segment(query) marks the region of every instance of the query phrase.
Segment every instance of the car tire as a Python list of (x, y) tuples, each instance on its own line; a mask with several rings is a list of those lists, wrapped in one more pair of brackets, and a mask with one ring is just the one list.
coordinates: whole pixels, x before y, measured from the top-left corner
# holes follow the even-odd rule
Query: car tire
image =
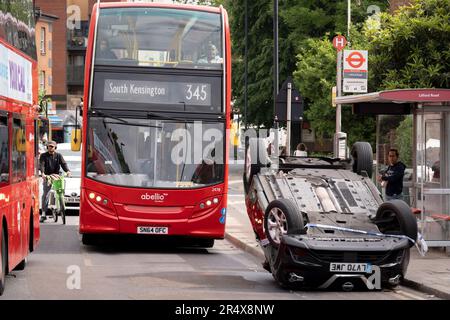
[[(403, 200), (391, 200), (381, 204), (377, 211), (376, 215), (375, 222), (381, 232), (385, 234), (390, 234), (405, 235), (415, 241), (417, 240), (418, 228), (416, 219), (413, 215), (409, 206)], [(410, 242), (410, 247), (414, 245), (414, 244)]]
[(286, 234), (298, 234), (303, 230), (304, 226), (303, 217), (294, 203), (288, 199), (278, 199), (269, 203), (268, 207), (266, 209), (264, 217), (264, 232), (271, 245), (275, 247), (279, 247), (282, 236)]
[(5, 288), (5, 283), (7, 271), (8, 258), (7, 256), (8, 252), (6, 242), (6, 235), (4, 229), (2, 227), (0, 239), (1, 240), (0, 247), (0, 297), (3, 293)]
[(366, 142), (355, 142), (351, 149), (352, 165), (352, 171), (360, 176), (365, 171), (370, 178), (372, 177), (373, 163), (373, 152), (370, 143)]
[(262, 167), (267, 167), (270, 165), (270, 161), (265, 144), (265, 140), (262, 138), (249, 138), (246, 143), (245, 153), (244, 168), (243, 180), (244, 184), (244, 188), (246, 195), (248, 192), (254, 175), (259, 173)]

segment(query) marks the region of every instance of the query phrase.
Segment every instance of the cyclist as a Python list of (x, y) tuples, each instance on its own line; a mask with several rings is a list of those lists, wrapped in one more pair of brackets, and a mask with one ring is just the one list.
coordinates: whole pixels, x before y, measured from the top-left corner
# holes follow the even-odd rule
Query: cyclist
[(67, 174), (70, 178), (71, 173), (62, 155), (56, 152), (57, 147), (57, 143), (54, 141), (49, 141), (47, 144), (47, 152), (41, 154), (39, 160), (39, 167), (41, 172), (41, 176), (43, 180), (42, 210), (41, 215), (40, 222), (44, 222), (46, 219), (46, 213), (48, 209), (48, 204), (46, 200), (48, 192), (51, 190), (51, 185), (48, 185), (47, 181), (46, 176), (54, 174), (58, 174), (59, 175), (61, 167)]

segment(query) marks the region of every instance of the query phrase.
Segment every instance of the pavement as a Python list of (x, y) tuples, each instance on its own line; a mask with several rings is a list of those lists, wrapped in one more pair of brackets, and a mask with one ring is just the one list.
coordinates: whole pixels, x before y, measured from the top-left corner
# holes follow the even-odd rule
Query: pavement
[[(450, 300), (450, 254), (443, 249), (435, 248), (430, 248), (425, 257), (421, 256), (416, 248), (412, 246), (411, 251), (411, 258), (405, 278), (402, 283), (402, 285), (437, 297), (443, 299)], [(264, 261), (264, 254), (254, 235), (251, 224), (246, 212), (241, 174), (234, 174), (230, 171), (227, 220), (225, 238), (237, 247), (247, 252)]]

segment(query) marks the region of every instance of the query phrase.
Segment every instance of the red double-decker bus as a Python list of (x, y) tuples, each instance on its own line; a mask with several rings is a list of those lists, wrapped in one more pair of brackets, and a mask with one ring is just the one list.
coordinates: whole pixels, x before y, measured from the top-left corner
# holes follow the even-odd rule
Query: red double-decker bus
[(39, 196), (37, 158), (38, 150), (37, 127), (38, 115), (35, 106), (37, 102), (37, 70), (33, 4), (31, 0), (23, 1), (1, 1), (0, 6), (0, 249), (0, 295), (4, 292), (6, 274), (12, 270), (20, 270), (25, 267), (27, 254), (33, 250), (39, 239)]
[(84, 244), (90, 244), (97, 234), (149, 234), (185, 236), (198, 240), (202, 246), (212, 247), (215, 239), (224, 238), (227, 198), (228, 154), (230, 115), (231, 65), (230, 34), (226, 10), (222, 8), (186, 5), (123, 3), (101, 3), (93, 8), (86, 59), (82, 146), (83, 154), (80, 208), (80, 231)]

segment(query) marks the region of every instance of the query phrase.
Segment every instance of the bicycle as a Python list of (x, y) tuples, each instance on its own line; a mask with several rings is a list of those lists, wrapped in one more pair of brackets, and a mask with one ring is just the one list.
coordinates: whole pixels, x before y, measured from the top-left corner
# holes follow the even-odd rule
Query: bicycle
[(63, 224), (66, 224), (65, 208), (64, 193), (65, 188), (64, 175), (53, 174), (45, 177), (47, 179), (47, 183), (51, 183), (52, 186), (46, 197), (47, 207), (52, 213), (53, 219), (55, 223), (58, 221), (58, 215), (61, 215), (62, 220)]

